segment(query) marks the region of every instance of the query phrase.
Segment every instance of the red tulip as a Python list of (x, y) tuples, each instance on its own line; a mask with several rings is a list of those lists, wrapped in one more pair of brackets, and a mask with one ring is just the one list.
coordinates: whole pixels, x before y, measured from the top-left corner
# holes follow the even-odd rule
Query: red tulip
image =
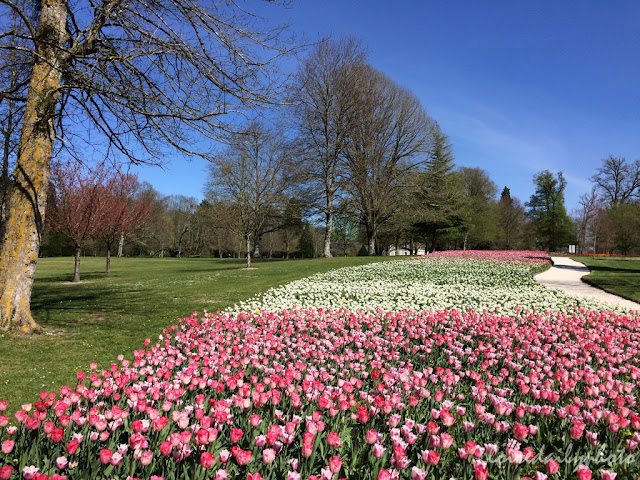
[(200, 463), (203, 468), (208, 469), (214, 466), (216, 460), (215, 455), (209, 452), (202, 452), (200, 456)]

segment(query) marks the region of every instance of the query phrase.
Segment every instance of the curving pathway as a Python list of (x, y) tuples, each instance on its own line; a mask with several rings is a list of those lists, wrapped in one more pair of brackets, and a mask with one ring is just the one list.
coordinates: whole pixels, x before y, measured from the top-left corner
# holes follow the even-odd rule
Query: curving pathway
[(571, 295), (595, 298), (596, 299), (613, 305), (617, 305), (629, 310), (636, 310), (640, 311), (640, 304), (609, 293), (584, 282), (580, 279), (591, 271), (583, 264), (566, 257), (551, 257), (554, 265), (548, 270), (535, 276), (534, 279), (550, 288), (559, 289), (563, 290)]

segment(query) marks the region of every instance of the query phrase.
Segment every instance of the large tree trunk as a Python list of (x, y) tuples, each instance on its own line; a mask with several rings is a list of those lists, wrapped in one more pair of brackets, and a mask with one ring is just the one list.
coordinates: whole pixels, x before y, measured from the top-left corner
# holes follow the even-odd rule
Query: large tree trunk
[(322, 256), (328, 258), (332, 257), (331, 250), (331, 237), (332, 233), (333, 213), (329, 211), (326, 214), (326, 223), (324, 237), (324, 243), (323, 252)]
[(19, 329), (26, 333), (40, 329), (31, 316), (30, 301), (41, 238), (55, 132), (54, 118), (56, 113), (62, 74), (66, 62), (63, 48), (67, 42), (66, 24), (68, 15), (66, 0), (42, 0), (40, 18), (36, 33), (36, 52), (24, 114), (15, 173), (15, 186), (10, 195), (8, 213), (0, 254), (0, 329)]
[(81, 249), (80, 245), (75, 247), (74, 264), (74, 276), (72, 281), (75, 282), (79, 282), (80, 280), (80, 265), (81, 253)]
[(376, 233), (375, 228), (371, 228), (370, 230), (367, 230), (368, 236), (368, 253), (371, 257), (376, 255), (375, 246), (376, 248)]
[(285, 258), (288, 259), (290, 258), (290, 235), (288, 229), (284, 231), (285, 256)]
[(432, 253), (436, 251), (437, 232), (435, 229), (432, 233), (431, 240), (431, 251)]

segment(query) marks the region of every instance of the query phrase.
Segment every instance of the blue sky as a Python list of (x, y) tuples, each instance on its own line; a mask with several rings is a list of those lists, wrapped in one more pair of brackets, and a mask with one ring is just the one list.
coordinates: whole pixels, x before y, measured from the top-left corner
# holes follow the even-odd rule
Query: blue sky
[[(275, 22), (284, 22), (311, 41), (327, 36), (355, 35), (367, 47), (371, 63), (404, 87), (412, 90), (450, 138), (458, 165), (484, 168), (501, 190), (506, 185), (524, 204), (533, 192), (533, 175), (542, 170), (563, 171), (568, 182), (566, 196), (568, 210), (575, 206), (580, 195), (590, 189), (589, 177), (593, 175), (603, 159), (611, 154), (633, 160), (640, 158), (640, 2), (552, 1), (520, 2), (506, 1), (378, 1), (300, 0), (287, 9), (262, 7), (264, 14)], [(181, 194), (201, 198), (206, 175), (206, 162), (173, 160), (164, 170), (148, 167), (139, 170), (139, 179), (148, 181), (163, 194)]]

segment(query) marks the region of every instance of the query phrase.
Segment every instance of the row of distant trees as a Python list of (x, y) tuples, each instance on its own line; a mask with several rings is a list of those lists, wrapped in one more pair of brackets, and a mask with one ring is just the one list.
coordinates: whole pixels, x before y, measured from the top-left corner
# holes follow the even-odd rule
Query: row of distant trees
[(591, 178), (593, 185), (591, 190), (580, 197), (579, 206), (574, 213), (574, 233), (579, 250), (583, 253), (594, 252), (629, 254), (638, 253), (640, 246), (640, 160), (628, 161), (623, 157), (609, 156)]
[(99, 241), (104, 247), (106, 254), (106, 274), (111, 272), (111, 251), (117, 244), (118, 254), (122, 255), (125, 237), (139, 232), (151, 216), (154, 206), (148, 191), (144, 191), (135, 176), (127, 174), (119, 167), (108, 168), (103, 164), (95, 168), (88, 168), (78, 162), (68, 161), (63, 163), (56, 163), (52, 169), (52, 188), (49, 197), (45, 219), (47, 225), (51, 230), (61, 233), (66, 239), (73, 251), (75, 261), (73, 282), (80, 281), (80, 261), (83, 248), (89, 240)]
[(555, 252), (575, 243), (579, 252), (596, 251), (630, 253), (640, 244), (638, 204), (640, 189), (640, 163), (609, 156), (592, 178), (594, 188), (580, 199), (580, 208), (568, 215), (563, 194), (567, 183), (562, 173), (540, 172), (533, 177), (535, 192), (524, 205), (506, 186), (500, 192), (488, 173), (480, 168), (456, 167), (450, 141), (414, 95), (371, 66), (361, 45), (350, 36), (336, 42), (323, 40), (303, 59), (288, 90), (292, 106), (283, 111), (276, 121), (264, 117), (252, 120), (244, 129), (225, 136), (225, 147), (210, 156), (211, 163), (203, 201), (181, 196), (163, 197), (149, 186), (143, 186), (121, 166), (91, 168), (76, 162), (56, 163), (52, 173), (52, 192), (46, 216), (49, 229), (63, 233), (67, 240), (56, 244), (56, 235), (48, 235), (42, 254), (55, 254), (72, 248), (76, 259), (75, 280), (79, 279), (78, 267), (83, 246), (107, 256), (107, 273), (111, 254), (117, 244), (117, 254), (136, 254), (166, 256), (246, 256), (248, 267), (253, 257), (305, 257), (355, 254), (378, 255), (388, 252), (447, 249), (513, 249), (536, 248)]
[[(53, 169), (52, 190), (48, 205), (43, 255), (75, 254), (74, 280), (79, 281), (79, 262), (82, 254), (107, 256), (106, 273), (110, 271), (110, 254), (156, 256), (237, 258), (245, 255), (249, 266), (252, 258), (307, 258), (322, 255), (327, 245), (326, 229), (315, 203), (306, 196), (309, 190), (300, 166), (288, 165), (298, 176), (283, 175), (277, 182), (268, 169), (286, 163), (273, 160), (273, 164), (254, 164), (253, 168), (233, 169), (223, 175), (219, 165), (212, 166), (206, 200), (178, 195), (164, 197), (147, 184), (140, 184), (135, 176), (123, 173), (122, 168), (90, 168), (74, 162), (57, 163)], [(578, 253), (633, 253), (640, 245), (640, 208), (638, 204), (640, 165), (612, 156), (606, 159), (593, 177), (593, 190), (581, 197), (579, 206), (569, 215), (565, 209), (564, 193), (566, 182), (562, 173), (540, 172), (534, 176), (535, 192), (524, 205), (505, 186), (498, 197), (498, 187), (481, 168), (455, 167), (449, 144), (436, 148), (425, 169), (407, 177), (394, 194), (393, 214), (378, 226), (374, 254), (403, 251), (416, 254), (419, 249), (544, 249), (550, 251), (565, 250), (569, 244), (576, 244)], [(358, 214), (357, 203), (342, 193), (333, 213), (330, 246), (332, 255), (370, 255), (369, 233)], [(244, 182), (221, 184), (221, 179), (237, 178), (240, 172), (249, 172), (265, 183), (247, 177)], [(232, 185), (238, 185), (237, 193), (242, 199), (231, 195)], [(224, 156), (226, 163), (235, 157)], [(222, 185), (227, 195), (219, 194)]]

